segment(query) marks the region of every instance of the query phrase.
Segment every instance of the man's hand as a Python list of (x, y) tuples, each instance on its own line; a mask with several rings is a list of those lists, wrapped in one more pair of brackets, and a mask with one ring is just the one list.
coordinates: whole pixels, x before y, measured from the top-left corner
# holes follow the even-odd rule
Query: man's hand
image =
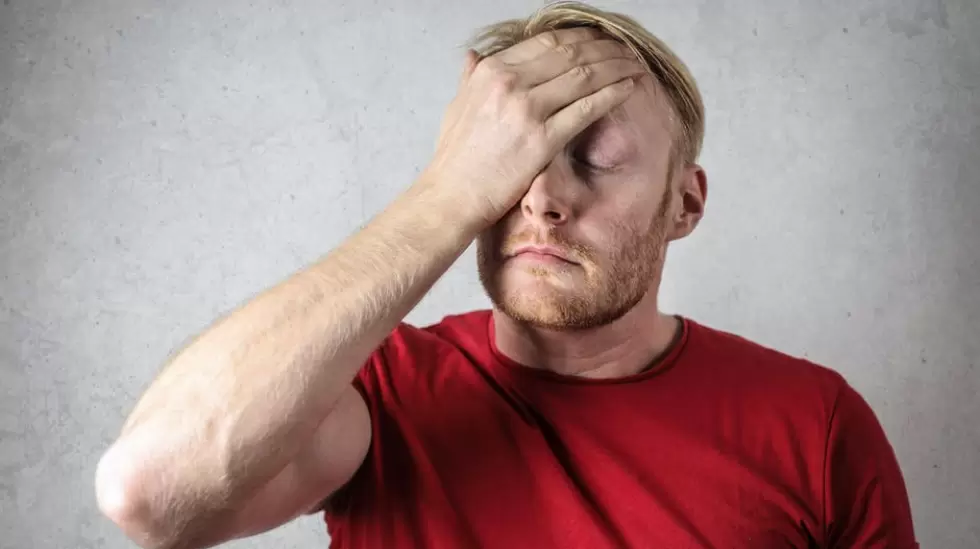
[(626, 46), (605, 37), (595, 29), (575, 28), (540, 34), (481, 61), (473, 51), (469, 52), (457, 95), (449, 107), (443, 123), (436, 154), (420, 183), (433, 185), (449, 203), (469, 208), (485, 227), (495, 223), (515, 205), (527, 191), (532, 181), (573, 138), (626, 99), (634, 88), (633, 78), (646, 73), (646, 68)]

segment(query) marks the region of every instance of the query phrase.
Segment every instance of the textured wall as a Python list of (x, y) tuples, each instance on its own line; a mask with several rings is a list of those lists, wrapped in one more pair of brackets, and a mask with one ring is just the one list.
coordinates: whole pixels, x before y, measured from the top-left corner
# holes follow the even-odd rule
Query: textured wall
[[(107, 0), (85, 2), (4, 0), (0, 8), (0, 259), (0, 547), (7, 548), (121, 548), (130, 546), (95, 510), (92, 481), (96, 460), (166, 356), (211, 319), (330, 249), (405, 187), (428, 158), (444, 106), (453, 95), (464, 37), (477, 25), (527, 12), (539, 3), (518, 0), (379, 2), (280, 0), (276, 2)], [(980, 6), (977, 0), (698, 1), (636, 0), (601, 4), (633, 14), (678, 49), (700, 80), (708, 107), (708, 136), (703, 160), (711, 181), (707, 218), (694, 237), (672, 248), (663, 294), (667, 308), (837, 368), (863, 392), (879, 414), (905, 469), (923, 548), (966, 549), (980, 546), (980, 265)], [(446, 313), (485, 305), (469, 253), (410, 317), (415, 322), (434, 321)], [(238, 547), (325, 547), (326, 539), (320, 519), (310, 518)]]

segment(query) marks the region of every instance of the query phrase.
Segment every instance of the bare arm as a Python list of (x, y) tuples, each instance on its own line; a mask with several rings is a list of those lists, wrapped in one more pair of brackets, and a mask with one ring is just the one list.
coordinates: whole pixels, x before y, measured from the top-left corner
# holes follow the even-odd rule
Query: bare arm
[(628, 49), (586, 29), (568, 29), (535, 37), (484, 60), (469, 55), (458, 95), (448, 110), (435, 157), (419, 181), (363, 229), (322, 260), (267, 291), (219, 321), (174, 357), (137, 405), (119, 438), (100, 461), (96, 482), (100, 508), (143, 547), (196, 549), (269, 529), (298, 515), (348, 480), (364, 458), (371, 436), (366, 406), (350, 385), (360, 366), (482, 229), (498, 220), (520, 200), (535, 177), (571, 139), (629, 96), (633, 78), (647, 71)]
[[(294, 275), (215, 324), (174, 358), (138, 403), (119, 439), (100, 462), (98, 485), (100, 504), (135, 540), (148, 546), (179, 547), (178, 541), (197, 538), (200, 530), (225, 521), (284, 468), (309, 444), (355, 376), (363, 362), (473, 239), (475, 228), (456, 203), (449, 207), (420, 185), (396, 201), (374, 221), (317, 264)], [(369, 438), (353, 436), (353, 446), (339, 451), (363, 455)], [(344, 416), (367, 415), (356, 393)], [(340, 477), (349, 476), (359, 463), (343, 463), (347, 470)]]

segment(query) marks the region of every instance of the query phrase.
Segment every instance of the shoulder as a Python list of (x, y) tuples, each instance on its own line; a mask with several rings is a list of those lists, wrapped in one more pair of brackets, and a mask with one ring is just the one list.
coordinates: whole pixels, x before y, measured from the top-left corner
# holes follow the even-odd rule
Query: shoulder
[(389, 359), (394, 358), (410, 359), (415, 356), (452, 349), (475, 349), (486, 345), (490, 315), (490, 311), (479, 310), (455, 315), (447, 316), (437, 323), (421, 327), (406, 323), (400, 323), (385, 340), (380, 349)]
[(487, 353), (489, 311), (473, 311), (466, 313), (444, 317), (440, 322), (426, 326), (417, 326), (407, 323), (400, 323), (372, 354), (362, 369), (359, 378), (362, 382), (383, 380), (393, 383), (403, 384), (407, 382), (418, 381), (436, 376), (445, 376), (452, 368), (448, 365), (461, 362), (475, 362), (483, 359)]
[(688, 319), (690, 334), (690, 352), (696, 355), (700, 360), (713, 364), (720, 375), (727, 376), (747, 377), (755, 381), (769, 381), (765, 384), (803, 384), (824, 390), (836, 392), (846, 385), (844, 378), (834, 370), (803, 357), (795, 356), (736, 334), (704, 325)]
[(688, 320), (690, 335), (685, 353), (698, 377), (720, 392), (730, 396), (739, 395), (740, 400), (761, 411), (768, 410), (780, 415), (784, 414), (799, 418), (807, 417), (817, 425), (826, 426), (834, 412), (837, 400), (851, 390), (845, 378), (835, 370), (802, 357), (794, 356), (736, 334), (713, 328)]

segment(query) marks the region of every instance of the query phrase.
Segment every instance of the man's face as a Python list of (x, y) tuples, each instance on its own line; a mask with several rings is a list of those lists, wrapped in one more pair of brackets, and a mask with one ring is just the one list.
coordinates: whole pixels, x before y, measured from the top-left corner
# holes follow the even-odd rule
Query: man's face
[(643, 78), (641, 87), (619, 108), (572, 141), (534, 181), (521, 203), (478, 239), (478, 263), (481, 282), (495, 306), (510, 317), (540, 327), (561, 330), (590, 328), (612, 322), (634, 307), (651, 288), (661, 271), (674, 198), (668, 179), (671, 139), (669, 109), (650, 78)]

